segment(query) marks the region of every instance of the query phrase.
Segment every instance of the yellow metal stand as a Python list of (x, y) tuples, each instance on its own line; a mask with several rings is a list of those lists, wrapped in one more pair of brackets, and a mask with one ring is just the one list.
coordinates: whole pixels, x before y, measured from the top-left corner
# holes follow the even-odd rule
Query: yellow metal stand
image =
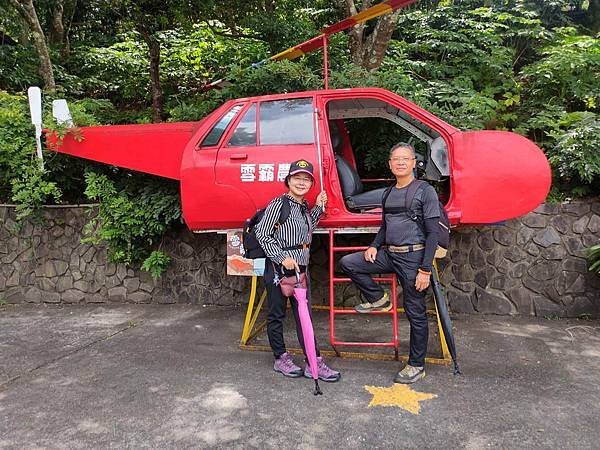
[(241, 340), (241, 346), (244, 346), (266, 326), (266, 321), (261, 322), (255, 329), (255, 324), (266, 297), (266, 290), (261, 294), (258, 305), (254, 308), (257, 290), (257, 275), (252, 276), (250, 296), (245, 319)]
[[(266, 345), (254, 345), (249, 342), (264, 329), (266, 325), (266, 321), (262, 321), (256, 326), (256, 322), (266, 298), (266, 289), (262, 292), (258, 304), (255, 308), (255, 303), (257, 295), (258, 276), (252, 276), (250, 296), (241, 337), (240, 348), (252, 351), (271, 351), (270, 347)], [(436, 305), (435, 310), (427, 310), (427, 315), (435, 315), (437, 323), (442, 357), (427, 357), (425, 362), (436, 364), (449, 364), (451, 360), (444, 333), (441, 325), (438, 311)], [(368, 360), (396, 360), (395, 356), (390, 354), (386, 354), (362, 352), (352, 352), (340, 351), (339, 356), (344, 358)], [(316, 311), (329, 311), (329, 306), (325, 305), (315, 305), (311, 308)], [(337, 356), (334, 351), (321, 349), (320, 353), (326, 356)], [(293, 354), (303, 354), (302, 349), (298, 348), (291, 348), (287, 351)], [(398, 359), (405, 362), (409, 357), (405, 355), (400, 355)], [(404, 308), (397, 308), (398, 313), (404, 313)], [(434, 270), (438, 270), (434, 260)]]
[[(451, 360), (451, 356), (447, 345), (446, 338), (445, 334), (441, 325), (437, 304), (434, 300), (435, 311), (438, 328), (438, 332), (440, 339), (440, 344), (442, 352), (443, 359), (448, 362), (452, 361)], [(434, 258), (433, 263), (433, 269), (438, 275), (439, 280), (439, 274), (437, 266), (437, 262)]]

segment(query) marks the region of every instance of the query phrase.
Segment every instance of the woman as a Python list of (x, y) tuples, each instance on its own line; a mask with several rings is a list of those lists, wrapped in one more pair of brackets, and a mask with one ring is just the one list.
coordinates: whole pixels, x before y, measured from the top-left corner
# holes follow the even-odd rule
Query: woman
[[(302, 369), (295, 364), (291, 356), (286, 350), (283, 335), (283, 327), (288, 297), (284, 296), (278, 283), (284, 276), (294, 276), (296, 271), (306, 274), (307, 286), (310, 293), (310, 286), (307, 268), (309, 261), (312, 233), (323, 211), (328, 198), (324, 190), (318, 195), (315, 207), (309, 211), (305, 196), (314, 184), (313, 165), (305, 160), (299, 160), (292, 163), (288, 174), (284, 182), (289, 191), (284, 196), (273, 199), (266, 208), (263, 218), (256, 227), (255, 234), (260, 245), (267, 256), (264, 275), (269, 309), (267, 323), (268, 338), (275, 357), (274, 370), (288, 377), (301, 377)], [(319, 380), (334, 382), (340, 380), (340, 373), (328, 367), (321, 356), (315, 339), (315, 346), (317, 353)], [(300, 345), (304, 349), (304, 343), (296, 298), (290, 297), (290, 299), (296, 324), (296, 331)], [(285, 201), (289, 204), (290, 216), (279, 225), (280, 212)], [(303, 373), (305, 377), (312, 378), (308, 362)], [(310, 296), (308, 300), (310, 310)]]

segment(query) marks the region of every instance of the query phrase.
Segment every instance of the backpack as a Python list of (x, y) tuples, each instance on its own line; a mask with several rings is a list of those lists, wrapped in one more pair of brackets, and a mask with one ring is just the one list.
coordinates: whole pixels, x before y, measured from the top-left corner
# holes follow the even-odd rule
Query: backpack
[[(255, 233), (255, 228), (264, 216), (266, 208), (258, 209), (254, 215), (246, 220), (244, 226), (242, 233), (242, 241), (244, 252), (244, 257), (248, 259), (252, 259), (267, 258), (259, 243)], [(281, 197), (282, 201), (282, 205), (277, 222), (275, 224), (274, 228), (275, 230), (287, 220), (290, 214), (290, 199), (285, 195)]]
[[(406, 197), (406, 202), (404, 207), (386, 208), (385, 204), (387, 199), (395, 185), (388, 187), (384, 192), (382, 198), (382, 220), (385, 220), (385, 213), (393, 213), (393, 214), (405, 212), (413, 221), (417, 222), (422, 229), (424, 228), (423, 222), (410, 207), (417, 191), (422, 187), (429, 185), (425, 181), (415, 179), (408, 187)], [(442, 203), (438, 199), (440, 213), (440, 217), (438, 223), (438, 246), (435, 254), (435, 258), (445, 258), (449, 246), (450, 234), (450, 223), (446, 212)]]

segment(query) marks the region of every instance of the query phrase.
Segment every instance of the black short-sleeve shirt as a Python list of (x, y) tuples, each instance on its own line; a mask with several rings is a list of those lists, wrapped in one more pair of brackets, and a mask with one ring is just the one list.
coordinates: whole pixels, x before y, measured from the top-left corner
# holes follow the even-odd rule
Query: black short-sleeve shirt
[[(395, 245), (397, 246), (415, 244), (425, 244), (426, 237), (422, 228), (418, 223), (411, 219), (407, 213), (399, 213), (397, 214), (386, 214), (385, 217), (386, 228), (385, 243), (389, 245)], [(416, 191), (410, 209), (415, 212), (421, 221), (425, 219), (440, 217), (439, 203), (437, 194), (431, 185), (426, 185)], [(393, 187), (389, 195), (386, 200), (386, 208), (400, 207), (404, 207), (407, 193), (407, 187), (399, 188)]]

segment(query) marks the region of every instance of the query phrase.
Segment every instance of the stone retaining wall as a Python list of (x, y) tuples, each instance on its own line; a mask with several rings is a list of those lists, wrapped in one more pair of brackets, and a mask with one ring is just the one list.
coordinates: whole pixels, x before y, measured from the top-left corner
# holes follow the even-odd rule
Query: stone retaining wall
[[(130, 269), (107, 261), (105, 248), (81, 243), (83, 226), (89, 214), (86, 208), (72, 207), (49, 207), (43, 211), (43, 221), (16, 224), (14, 207), (0, 205), (0, 302), (97, 303), (112, 302), (153, 303), (233, 304), (246, 302), (250, 283), (247, 278), (227, 276), (225, 269), (225, 236), (213, 234), (194, 234), (185, 229), (174, 231), (165, 237), (162, 247), (172, 258), (172, 264), (160, 280), (155, 281), (144, 271)], [(577, 317), (583, 314), (600, 318), (600, 277), (587, 271), (584, 248), (600, 243), (600, 199), (592, 201), (561, 204), (544, 204), (533, 213), (505, 224), (475, 228), (461, 228), (453, 231), (449, 256), (439, 263), (450, 307), (455, 312)], [(320, 303), (328, 302), (327, 241), (326, 236), (316, 236), (312, 251), (313, 302)], [(361, 300), (352, 284), (336, 288), (336, 302), (345, 305), (354, 305)], [(341, 236), (338, 243), (367, 244), (373, 236)]]

